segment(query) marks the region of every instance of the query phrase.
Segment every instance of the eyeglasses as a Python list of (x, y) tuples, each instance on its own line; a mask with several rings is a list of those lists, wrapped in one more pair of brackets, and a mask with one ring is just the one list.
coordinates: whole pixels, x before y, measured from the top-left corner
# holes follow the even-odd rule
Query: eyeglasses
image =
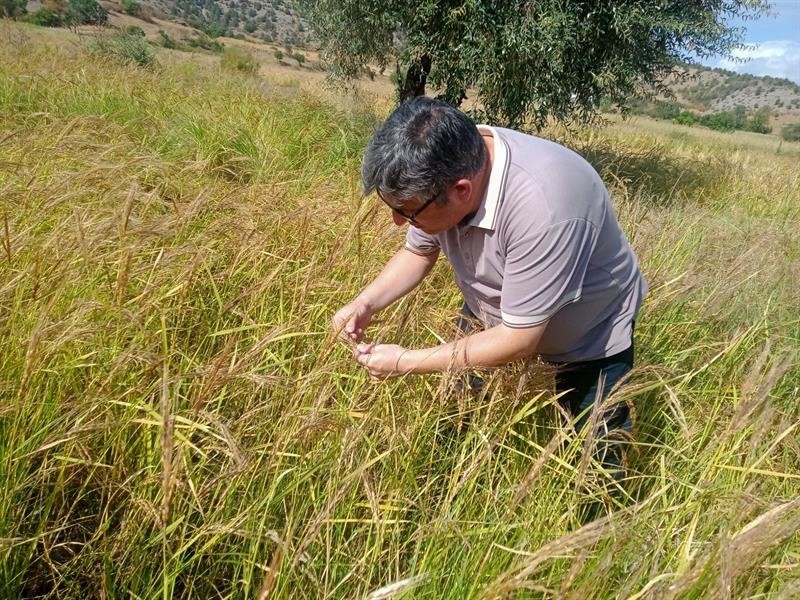
[(404, 219), (415, 225), (420, 225), (416, 219), (417, 217), (422, 211), (439, 197), (441, 196), (441, 193), (435, 194), (425, 202), (411, 214), (407, 214), (402, 210), (391, 205), (381, 193), (377, 187), (375, 190), (379, 198), (397, 214)]

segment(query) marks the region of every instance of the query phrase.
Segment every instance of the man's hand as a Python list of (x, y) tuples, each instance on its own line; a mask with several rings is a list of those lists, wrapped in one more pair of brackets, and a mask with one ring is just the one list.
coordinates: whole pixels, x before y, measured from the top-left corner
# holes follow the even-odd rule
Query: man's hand
[(402, 247), (392, 258), (377, 277), (352, 301), (336, 313), (333, 319), (333, 326), (342, 340), (352, 344), (362, 341), (366, 329), (375, 313), (390, 305), (416, 287), (430, 271), (436, 261), (438, 251), (422, 256)]
[(535, 326), (524, 328), (511, 328), (502, 324), (470, 335), (461, 339), (434, 347), (415, 349), (407, 349), (397, 345), (360, 343), (353, 349), (358, 364), (366, 368), (371, 379), (376, 380), (408, 374), (422, 374), (464, 369), (500, 366), (534, 354), (547, 325), (546, 322)]
[(356, 300), (346, 305), (335, 314), (332, 320), (332, 326), (342, 340), (352, 344), (358, 343), (363, 339), (365, 331), (371, 321), (374, 312), (365, 304)]
[(368, 371), (370, 379), (375, 380), (381, 380), (386, 379), (404, 374), (400, 367), (401, 358), (409, 351), (399, 345), (389, 344), (359, 344), (356, 348), (356, 361)]

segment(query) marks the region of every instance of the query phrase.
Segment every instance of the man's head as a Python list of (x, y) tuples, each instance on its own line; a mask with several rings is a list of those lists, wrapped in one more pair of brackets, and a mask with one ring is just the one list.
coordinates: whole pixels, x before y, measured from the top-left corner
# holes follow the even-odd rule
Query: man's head
[(399, 223), (407, 220), (426, 229), (436, 230), (448, 228), (464, 217), (462, 213), (475, 198), (471, 180), (482, 170), (486, 160), (486, 146), (476, 126), (467, 116), (447, 103), (424, 97), (418, 97), (399, 106), (379, 128), (368, 145), (362, 164), (362, 188), (365, 195), (375, 191), (394, 211), (395, 221)]

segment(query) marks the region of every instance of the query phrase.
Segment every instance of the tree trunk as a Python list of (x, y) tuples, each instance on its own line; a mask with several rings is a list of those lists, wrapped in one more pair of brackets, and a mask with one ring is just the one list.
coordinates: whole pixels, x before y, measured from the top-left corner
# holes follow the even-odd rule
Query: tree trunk
[(400, 104), (415, 97), (425, 95), (425, 90), (427, 78), (431, 68), (431, 58), (427, 55), (423, 55), (419, 60), (411, 63), (406, 71), (405, 76), (403, 77), (398, 64), (398, 74), (397, 87), (398, 99)]

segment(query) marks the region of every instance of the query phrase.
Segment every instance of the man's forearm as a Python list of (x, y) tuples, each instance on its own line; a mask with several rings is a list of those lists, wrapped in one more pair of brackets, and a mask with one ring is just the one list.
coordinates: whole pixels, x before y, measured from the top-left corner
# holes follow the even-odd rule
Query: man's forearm
[(500, 325), (446, 344), (424, 349), (406, 350), (399, 359), (397, 367), (398, 372), (421, 374), (446, 371), (450, 369), (459, 370), (472, 367), (490, 367), (503, 365), (525, 357), (535, 353), (546, 324), (520, 329)]
[(421, 256), (403, 248), (392, 257), (378, 276), (356, 297), (355, 302), (362, 302), (374, 312), (382, 310), (415, 288), (427, 275), (434, 265), (439, 253)]

